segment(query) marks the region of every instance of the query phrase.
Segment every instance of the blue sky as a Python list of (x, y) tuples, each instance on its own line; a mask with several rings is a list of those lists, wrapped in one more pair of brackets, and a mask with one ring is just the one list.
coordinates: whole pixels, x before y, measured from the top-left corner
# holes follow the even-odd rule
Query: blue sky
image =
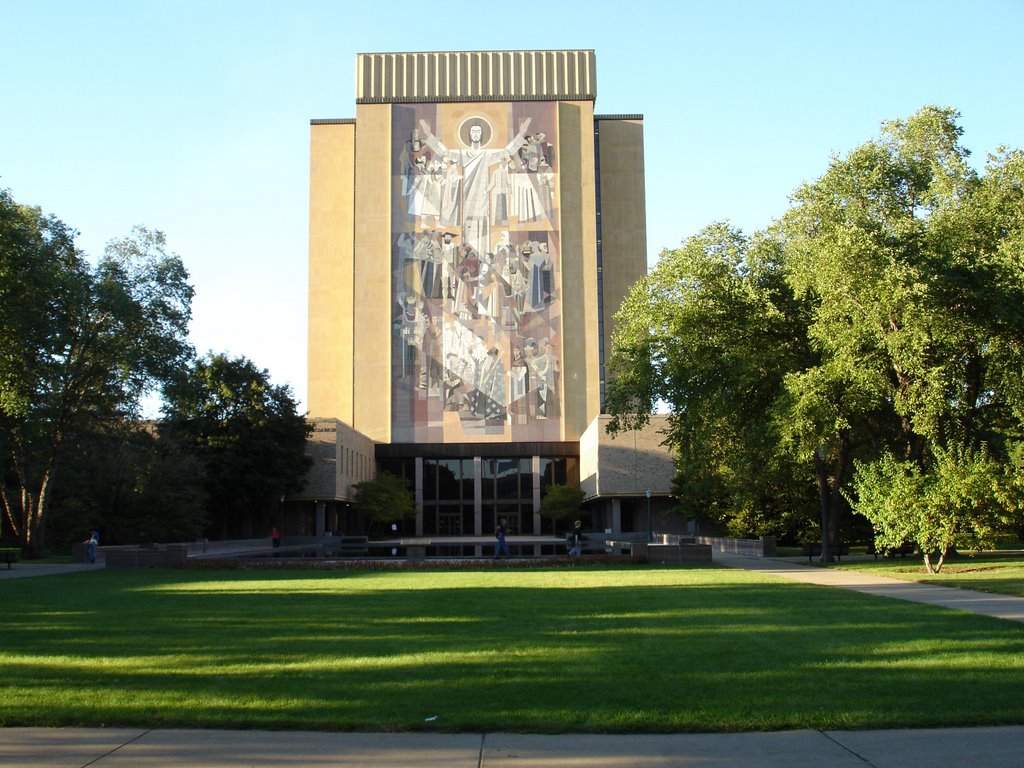
[(925, 103), (956, 107), (977, 166), (1000, 144), (1024, 148), (1024, 0), (812, 2), (560, 1), (547, 4), (379, 2), (199, 2), (0, 0), (0, 48), (5, 66), (0, 99), (0, 182), (19, 202), (41, 206), (80, 231), (79, 245), (93, 256), (136, 224), (163, 230), (190, 272), (197, 291), (191, 337), (198, 349), (248, 356), (304, 401), (306, 372), (306, 284), (309, 118), (354, 117), (354, 54), (377, 51), (592, 48), (598, 56), (597, 113), (643, 113), (645, 120), (649, 261), (714, 220), (727, 219), (750, 233), (784, 213), (792, 190), (824, 172), (830, 157), (877, 135), (882, 120), (906, 117)]

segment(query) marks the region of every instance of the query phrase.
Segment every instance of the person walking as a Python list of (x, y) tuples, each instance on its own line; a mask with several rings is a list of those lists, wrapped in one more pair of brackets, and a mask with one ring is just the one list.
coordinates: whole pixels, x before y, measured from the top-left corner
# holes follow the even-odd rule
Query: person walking
[(510, 552), (506, 542), (507, 522), (506, 518), (501, 517), (495, 530), (495, 534), (497, 541), (494, 558), (496, 559), (501, 556), (510, 557)]
[(274, 526), (271, 533), (272, 547), (276, 549), (281, 546), (281, 535), (279, 529), (275, 526)]
[(576, 520), (571, 536), (572, 536), (572, 547), (569, 553), (572, 556), (579, 556), (582, 552), (582, 543), (583, 539), (582, 524), (581, 520)]

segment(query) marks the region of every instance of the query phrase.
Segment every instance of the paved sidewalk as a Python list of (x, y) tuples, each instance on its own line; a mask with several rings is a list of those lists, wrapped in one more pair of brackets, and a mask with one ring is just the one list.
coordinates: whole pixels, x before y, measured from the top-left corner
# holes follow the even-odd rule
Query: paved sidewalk
[[(990, 616), (1013, 621), (1024, 622), (1024, 598), (911, 582), (854, 571), (819, 567), (778, 559), (759, 559), (715, 552), (712, 561), (726, 566), (765, 573), (806, 583), (847, 589), (877, 596), (928, 604)], [(1019, 764), (1024, 768), (1024, 756)]]
[(301, 732), (110, 729), (55, 729), (21, 728), (0, 729), (0, 764), (6, 768), (231, 768), (471, 768), (765, 768), (925, 768), (962, 765), (974, 768), (1021, 768), (1024, 764), (1024, 726), (943, 729), (851, 731), (800, 731), (734, 734), (604, 735), (456, 734), (373, 734)]

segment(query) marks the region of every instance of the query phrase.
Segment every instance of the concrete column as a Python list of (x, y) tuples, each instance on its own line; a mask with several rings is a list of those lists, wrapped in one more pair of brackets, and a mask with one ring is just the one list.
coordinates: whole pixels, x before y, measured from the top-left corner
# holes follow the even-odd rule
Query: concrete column
[(318, 537), (323, 537), (325, 533), (326, 502), (317, 500), (315, 503), (314, 524), (315, 522), (315, 532)]
[(416, 457), (415, 462), (415, 500), (417, 512), (416, 511), (415, 531), (417, 536), (421, 538), (424, 534), (423, 509), (424, 503), (423, 480), (424, 473), (423, 462), (423, 457)]
[(534, 532), (539, 534), (541, 530), (541, 517), (539, 512), (541, 497), (541, 485), (540, 456), (536, 455), (532, 457), (533, 491), (533, 512)]
[(479, 456), (473, 456), (474, 478), (474, 535), (479, 536), (483, 535), (482, 516), (482, 458)]
[(622, 531), (621, 516), (621, 500), (618, 498), (611, 498), (611, 527), (613, 532), (618, 533)]

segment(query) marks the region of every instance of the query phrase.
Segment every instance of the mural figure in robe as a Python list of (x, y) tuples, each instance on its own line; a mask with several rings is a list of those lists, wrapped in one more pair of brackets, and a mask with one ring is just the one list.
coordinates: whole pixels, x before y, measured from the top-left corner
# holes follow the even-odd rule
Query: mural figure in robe
[(425, 120), (419, 120), (420, 134), (431, 151), (443, 161), (457, 165), (462, 171), (462, 244), (471, 246), (477, 253), (485, 253), (491, 250), (490, 237), (490, 178), (491, 168), (512, 158), (525, 143), (525, 136), (532, 119), (526, 118), (520, 125), (519, 131), (505, 147), (500, 149), (488, 149), (482, 146), (483, 128), (480, 123), (472, 123), (469, 128), (470, 145), (467, 149), (453, 150), (445, 146), (433, 133)]

